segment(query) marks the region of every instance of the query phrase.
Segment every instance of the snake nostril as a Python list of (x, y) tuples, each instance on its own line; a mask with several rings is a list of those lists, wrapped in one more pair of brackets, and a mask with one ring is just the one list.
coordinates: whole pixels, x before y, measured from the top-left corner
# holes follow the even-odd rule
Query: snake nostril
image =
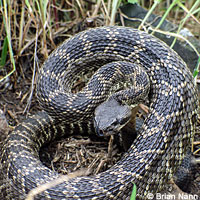
[(99, 127), (97, 122), (94, 118), (94, 126), (96, 134), (101, 137), (102, 136), (104, 136), (103, 132)]

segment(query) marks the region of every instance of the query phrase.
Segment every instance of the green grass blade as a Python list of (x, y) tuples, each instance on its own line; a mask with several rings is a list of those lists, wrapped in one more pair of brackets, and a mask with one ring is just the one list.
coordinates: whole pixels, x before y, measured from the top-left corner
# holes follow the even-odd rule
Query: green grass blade
[(32, 9), (30, 5), (29, 0), (25, 0), (25, 2), (30, 12), (32, 13)]
[(40, 15), (42, 16), (42, 22), (44, 26), (46, 19), (46, 15), (47, 11), (46, 13), (47, 10), (48, 0), (41, 0), (39, 1), (40, 5), (39, 3), (40, 7), (40, 13), (41, 11)]
[[(177, 34), (179, 34), (179, 33), (183, 26), (186, 22), (187, 20), (191, 15), (194, 10), (198, 5), (200, 2), (200, 0), (197, 0), (192, 7), (188, 12), (187, 14), (181, 22), (178, 28)], [(188, 9), (179, 1), (177, 2), (179, 6), (180, 7), (184, 10), (184, 11)], [(170, 47), (173, 48), (174, 44), (175, 45), (177, 38), (174, 38), (174, 39)]]
[(10, 16), (9, 16), (7, 11), (8, 7), (9, 4), (10, 6), (10, 1), (8, 1), (8, 5), (6, 0), (3, 0), (3, 3), (1, 0), (0, 3), (1, 9), (4, 8), (3, 13), (3, 20), (6, 33), (7, 42), (9, 51), (10, 59), (13, 67), (12, 69), (7, 75), (0, 79), (0, 83), (1, 82), (15, 72), (16, 69), (15, 62), (13, 54), (12, 46), (11, 42), (11, 38), (10, 21)]
[(138, 28), (139, 30), (142, 29), (145, 23), (149, 17), (152, 13), (153, 11), (162, 0), (154, 0), (154, 2), (152, 6), (144, 18), (142, 22)]
[(199, 8), (192, 12), (192, 16), (193, 15), (200, 12), (200, 6)]
[(4, 40), (3, 45), (3, 49), (2, 50), (0, 64), (0, 68), (4, 66), (5, 66), (7, 54), (8, 52), (8, 41), (7, 36)]
[(128, 0), (128, 3), (135, 4), (135, 3), (139, 3), (139, 1), (137, 0)]
[(112, 1), (112, 5), (111, 18), (110, 25), (114, 25), (115, 23), (115, 17), (117, 10), (117, 9), (121, 2), (121, 0), (114, 0)]
[[(179, 0), (174, 0), (170, 5), (169, 7), (164, 14), (159, 23), (156, 27), (155, 29), (158, 29), (162, 24), (168, 15), (169, 13), (172, 9), (177, 3)], [(151, 33), (154, 34), (154, 31)]]
[(136, 198), (136, 185), (134, 184), (132, 192), (130, 199), (131, 200), (135, 200)]
[(47, 8), (48, 0), (44, 0), (40, 2), (43, 2), (41, 4), (43, 8), (43, 11), (45, 19), (46, 19), (47, 12)]
[(194, 78), (198, 75), (200, 63), (200, 56), (199, 56), (196, 67), (194, 70), (193, 75)]

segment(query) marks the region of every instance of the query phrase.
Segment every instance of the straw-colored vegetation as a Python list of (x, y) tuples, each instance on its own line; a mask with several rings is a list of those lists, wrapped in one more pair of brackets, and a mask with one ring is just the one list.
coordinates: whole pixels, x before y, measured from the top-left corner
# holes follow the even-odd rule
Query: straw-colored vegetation
[[(28, 55), (32, 62), (33, 69), (38, 61), (36, 57), (39, 57), (39, 61), (43, 62), (44, 59), (48, 57), (50, 51), (56, 48), (57, 44), (69, 37), (73, 34), (87, 27), (91, 27), (115, 24), (115, 17), (120, 5), (128, 3), (127, 1), (115, 0), (95, 0), (97, 1), (89, 0), (24, 0), (20, 1), (12, 0), (1, 0), (0, 3), (1, 10), (0, 17), (2, 23), (0, 31), (1, 35), (1, 44), (0, 48), (1, 54), (0, 61), (1, 69), (0, 74), (1, 81), (2, 81), (15, 72), (16, 76), (23, 75), (18, 72), (23, 71), (20, 67), (19, 59)], [(177, 35), (180, 31), (182, 27), (186, 25), (194, 34), (199, 35), (200, 20), (200, 0), (193, 0), (183, 1), (179, 0), (169, 1), (156, 0), (152, 1), (138, 0), (127, 0), (131, 3), (137, 3), (150, 10), (142, 22), (139, 28), (142, 28), (147, 18), (152, 12), (164, 16), (156, 28), (157, 30), (166, 17), (175, 23), (179, 24)]]

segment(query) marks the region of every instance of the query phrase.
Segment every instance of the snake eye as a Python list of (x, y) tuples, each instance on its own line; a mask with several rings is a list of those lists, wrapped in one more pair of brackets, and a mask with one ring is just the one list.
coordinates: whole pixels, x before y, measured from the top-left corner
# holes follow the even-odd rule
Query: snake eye
[(119, 119), (119, 122), (117, 122), (121, 125), (124, 125), (129, 121), (130, 117), (126, 117), (126, 118)]
[(101, 137), (104, 136), (103, 131), (98, 128), (100, 127), (95, 126), (95, 131), (97, 135)]
[(118, 119), (111, 124), (114, 126), (115, 126), (119, 124), (119, 123)]

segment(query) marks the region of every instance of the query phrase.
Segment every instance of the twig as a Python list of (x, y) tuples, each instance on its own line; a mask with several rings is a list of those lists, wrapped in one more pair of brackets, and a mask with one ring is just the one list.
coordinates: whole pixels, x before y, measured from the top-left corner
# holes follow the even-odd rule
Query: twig
[(34, 59), (33, 68), (33, 72), (31, 86), (31, 91), (28, 99), (27, 104), (23, 112), (23, 114), (29, 110), (31, 104), (31, 100), (33, 95), (34, 87), (35, 76), (36, 68), (36, 64), (38, 64), (37, 57), (37, 48), (38, 32), (38, 26), (36, 25), (37, 28), (36, 29), (35, 43), (34, 54)]

